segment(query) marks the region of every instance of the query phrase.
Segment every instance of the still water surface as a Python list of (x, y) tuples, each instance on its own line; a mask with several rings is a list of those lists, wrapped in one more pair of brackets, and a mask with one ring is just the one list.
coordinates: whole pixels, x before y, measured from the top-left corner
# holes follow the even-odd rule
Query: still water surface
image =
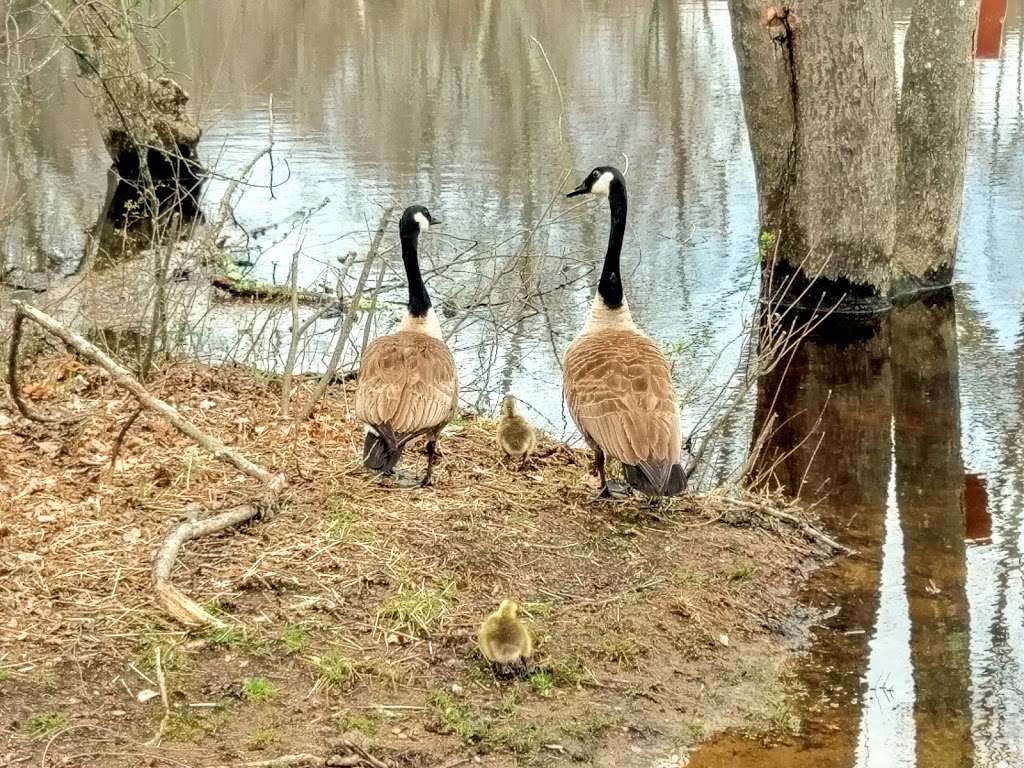
[[(486, 408), (508, 387), (532, 407), (535, 418), (557, 434), (566, 434), (558, 359), (585, 315), (607, 230), (606, 211), (591, 205), (574, 210), (556, 194), (596, 164), (627, 164), (631, 206), (625, 253), (627, 294), (638, 322), (662, 343), (676, 346), (678, 383), (688, 393), (683, 422), (693, 429), (740, 359), (756, 276), (756, 196), (725, 3), (629, 2), (554, 2), (264, 2), (189, 3), (165, 24), (166, 54), (190, 92), (204, 132), (201, 157), (217, 171), (206, 192), (219, 200), (228, 179), (269, 141), (273, 101), (274, 166), (260, 162), (235, 214), (246, 230), (277, 224), (259, 244), (256, 275), (281, 281), (301, 240), (300, 280), (314, 286), (340, 253), (363, 249), (383, 205), (424, 202), (445, 220), (444, 235), (431, 239), (429, 261), (442, 271), (475, 241), (505, 244), (475, 254), (561, 285), (516, 315), (459, 324), (474, 312), (459, 290), (483, 269), (465, 261), (434, 288), (456, 341), (467, 399)], [(833, 328), (802, 346), (785, 380), (763, 382), (757, 404), (736, 413), (705, 482), (715, 482), (738, 463), (777, 389), (774, 411), (790, 419), (770, 448), (782, 454), (806, 439), (777, 469), (782, 483), (822, 502), (820, 513), (861, 551), (815, 578), (804, 597), (830, 611), (799, 670), (807, 688), (804, 737), (770, 746), (725, 736), (697, 751), (692, 766), (1016, 766), (1024, 764), (1024, 590), (1022, 557), (1024, 369), (1024, 149), (1021, 91), (1022, 3), (1011, 0), (1001, 59), (978, 61), (955, 302), (936, 297), (862, 329)], [(22, 195), (18, 216), (2, 237), (6, 260), (40, 275), (71, 272), (105, 195), (105, 156), (87, 107), (73, 88), (72, 63), (59, 56), (34, 79), (32, 103), (8, 110), (0, 137), (9, 195)], [(191, 352), (215, 360), (227, 346), (227, 321)], [(909, 7), (901, 3), (896, 43), (902, 39)], [(541, 42), (561, 87), (562, 100), (539, 48)], [(512, 286), (504, 298), (510, 306), (523, 301)]]

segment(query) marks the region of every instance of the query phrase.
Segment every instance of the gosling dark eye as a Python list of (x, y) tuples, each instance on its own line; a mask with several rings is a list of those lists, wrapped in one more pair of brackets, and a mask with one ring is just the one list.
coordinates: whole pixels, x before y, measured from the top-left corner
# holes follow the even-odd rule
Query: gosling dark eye
[(594, 170), (591, 175), (593, 177), (591, 178), (597, 179), (599, 176), (599, 172), (596, 170)]

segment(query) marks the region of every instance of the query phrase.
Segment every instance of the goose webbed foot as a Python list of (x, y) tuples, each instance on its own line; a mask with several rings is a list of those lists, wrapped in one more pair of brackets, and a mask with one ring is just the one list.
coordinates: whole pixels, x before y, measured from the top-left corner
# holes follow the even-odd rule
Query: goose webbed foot
[(630, 490), (627, 485), (611, 480), (606, 480), (597, 498), (607, 500), (621, 500), (630, 497)]
[(496, 678), (504, 679), (508, 679), (519, 676), (525, 676), (529, 669), (529, 662), (521, 657), (518, 661), (510, 663), (491, 662), (491, 669)]
[(402, 470), (398, 470), (386, 476), (392, 486), (402, 489), (410, 489), (420, 487), (421, 481), (419, 477), (409, 472)]

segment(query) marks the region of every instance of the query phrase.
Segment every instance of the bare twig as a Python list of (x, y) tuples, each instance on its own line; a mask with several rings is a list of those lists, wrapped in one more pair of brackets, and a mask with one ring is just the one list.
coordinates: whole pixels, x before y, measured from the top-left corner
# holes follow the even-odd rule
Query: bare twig
[[(81, 420), (85, 414), (69, 414), (65, 413), (52, 415), (42, 414), (33, 410), (22, 397), (17, 377), (19, 352), (19, 348), (22, 336), (25, 316), (20, 311), (16, 311), (12, 324), (12, 328), (8, 351), (8, 361), (6, 377), (11, 399), (24, 417), (33, 421), (43, 423), (66, 424)], [(11, 303), (17, 308), (22, 303), (16, 300)]]
[(379, 249), (388, 222), (394, 207), (388, 207), (383, 214), (372, 242), (354, 291), (345, 314), (333, 353), (326, 370), (319, 380), (313, 393), (296, 418), (298, 422), (307, 420), (315, 407), (326, 391), (329, 384), (335, 377), (345, 345), (351, 332), (368, 275)]
[(154, 653), (155, 659), (155, 670), (164, 712), (156, 734), (146, 745), (149, 746), (158, 746), (161, 742), (170, 718), (171, 711), (167, 691), (166, 680), (163, 669), (162, 662), (162, 652), (160, 646), (157, 646)]
[(788, 513), (763, 504), (759, 504), (730, 496), (728, 502), (741, 507), (751, 509), (759, 513), (788, 523), (798, 528), (811, 539), (821, 542), (835, 551), (850, 555), (856, 554), (856, 550), (850, 548), (840, 543), (794, 515)]
[(264, 760), (244, 762), (233, 762), (229, 764), (218, 764), (207, 768), (294, 768), (300, 766), (325, 766), (327, 758), (323, 756), (307, 753), (297, 753)]
[(117, 471), (117, 462), (122, 445), (127, 434), (134, 423), (144, 410), (144, 406), (139, 403), (135, 409), (125, 422), (119, 431), (115, 439), (111, 452), (110, 470), (112, 474)]

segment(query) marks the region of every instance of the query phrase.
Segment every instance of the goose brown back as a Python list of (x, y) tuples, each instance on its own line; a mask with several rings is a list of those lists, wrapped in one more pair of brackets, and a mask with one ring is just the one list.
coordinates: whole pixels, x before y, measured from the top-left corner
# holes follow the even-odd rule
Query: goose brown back
[(458, 380), (453, 356), (444, 342), (427, 334), (414, 331), (400, 331), (377, 339), (367, 346), (361, 361), (355, 408), (359, 419), (375, 428), (390, 429), (400, 442), (419, 434), (440, 429), (455, 416), (458, 396)]
[(569, 345), (564, 362), (564, 386), (571, 415), (587, 441), (624, 464), (644, 467), (656, 485), (664, 486), (673, 465), (679, 464), (681, 453), (681, 427), (668, 363), (661, 351), (650, 339), (632, 330), (603, 330), (581, 334)]

